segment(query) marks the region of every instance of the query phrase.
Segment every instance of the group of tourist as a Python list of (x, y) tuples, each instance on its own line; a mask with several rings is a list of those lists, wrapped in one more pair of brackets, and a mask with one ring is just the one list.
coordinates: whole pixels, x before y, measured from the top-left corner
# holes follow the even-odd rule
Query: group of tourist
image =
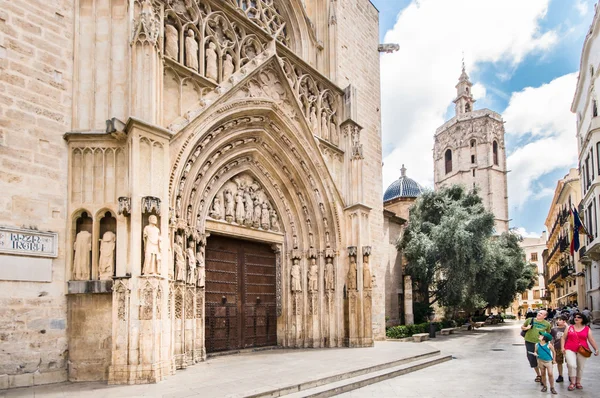
[(532, 316), (528, 316), (521, 328), (525, 343), (529, 364), (535, 370), (536, 376), (535, 381), (541, 383), (542, 387), (541, 391), (546, 393), (549, 383), (552, 394), (556, 394), (553, 372), (553, 365), (556, 364), (559, 375), (555, 382), (563, 382), (563, 364), (566, 360), (568, 370), (569, 382), (568, 390), (583, 389), (581, 381), (586, 359), (592, 355), (591, 346), (596, 357), (599, 353), (598, 347), (589, 327), (590, 317), (583, 312), (575, 311), (571, 314), (570, 312), (558, 312), (553, 319), (554, 326), (547, 320), (549, 315), (547, 310), (540, 310)]

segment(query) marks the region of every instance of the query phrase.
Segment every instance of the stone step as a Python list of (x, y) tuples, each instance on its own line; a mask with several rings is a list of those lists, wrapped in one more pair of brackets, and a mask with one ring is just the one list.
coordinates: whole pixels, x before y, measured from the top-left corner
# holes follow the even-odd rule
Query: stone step
[[(246, 395), (245, 398), (259, 398), (289, 396), (288, 394), (293, 394), (325, 386), (355, 378), (367, 375), (371, 375), (379, 372), (412, 364), (417, 364), (423, 361), (440, 358), (440, 350), (425, 353), (367, 367), (349, 371), (323, 378), (318, 378), (297, 384), (290, 385), (267, 391), (255, 393), (251, 395)], [(452, 358), (449, 356), (447, 360)]]
[(327, 398), (361, 388), (379, 382), (390, 379), (451, 360), (451, 355), (439, 355), (434, 357), (424, 359), (410, 363), (397, 366), (351, 378), (346, 379), (324, 385), (310, 389), (285, 395), (286, 398)]

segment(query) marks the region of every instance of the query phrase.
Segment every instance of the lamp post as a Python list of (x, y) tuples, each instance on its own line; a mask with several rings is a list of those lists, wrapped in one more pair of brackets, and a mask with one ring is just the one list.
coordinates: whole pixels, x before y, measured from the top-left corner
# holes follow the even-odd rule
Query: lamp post
[(433, 324), (433, 321), (435, 317), (435, 313), (433, 311), (427, 314), (430, 324), (429, 325), (429, 338), (435, 338), (436, 336), (436, 326), (434, 322)]

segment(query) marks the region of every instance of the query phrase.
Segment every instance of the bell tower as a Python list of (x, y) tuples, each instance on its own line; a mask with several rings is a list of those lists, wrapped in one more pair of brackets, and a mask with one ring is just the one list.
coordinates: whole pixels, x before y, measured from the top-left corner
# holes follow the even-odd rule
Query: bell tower
[(472, 95), (472, 84), (466, 72), (464, 61), (463, 58), (462, 67), (462, 72), (459, 78), (459, 80), (456, 86), (457, 92), (457, 97), (453, 101), (455, 104), (455, 112), (456, 116), (471, 112), (474, 108), (475, 101)]

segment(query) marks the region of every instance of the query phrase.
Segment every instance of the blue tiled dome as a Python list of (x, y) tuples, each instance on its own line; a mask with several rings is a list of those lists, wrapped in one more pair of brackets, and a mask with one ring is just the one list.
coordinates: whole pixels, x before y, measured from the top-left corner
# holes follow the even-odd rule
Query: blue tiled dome
[(403, 164), (401, 177), (390, 185), (385, 192), (383, 200), (385, 202), (393, 199), (406, 197), (407, 198), (415, 198), (421, 195), (423, 191), (422, 187), (418, 183), (412, 179), (406, 176), (406, 170)]

